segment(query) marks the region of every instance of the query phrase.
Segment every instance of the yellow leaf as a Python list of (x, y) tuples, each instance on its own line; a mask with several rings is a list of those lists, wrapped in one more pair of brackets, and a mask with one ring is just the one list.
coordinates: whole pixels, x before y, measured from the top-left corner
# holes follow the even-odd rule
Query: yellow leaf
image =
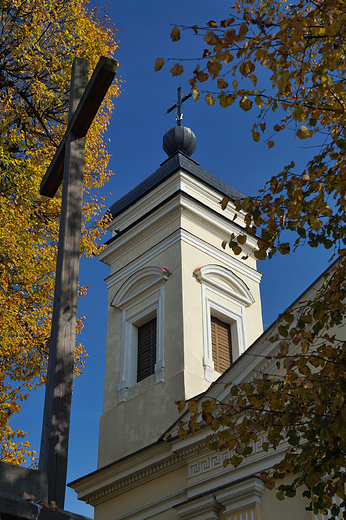
[(269, 149), (273, 147), (274, 146), (274, 142), (270, 140), (267, 142), (267, 144)]
[(252, 102), (246, 97), (248, 96), (244, 96), (240, 101), (239, 104), (240, 108), (246, 112), (250, 110), (252, 107)]
[(214, 33), (213, 31), (208, 31), (205, 35), (203, 39), (208, 45), (215, 45), (217, 44), (219, 39), (218, 38)]
[(178, 405), (178, 412), (181, 414), (185, 407), (185, 401), (177, 401), (174, 403)]
[(199, 91), (196, 89), (194, 89), (192, 93), (192, 94), (194, 101), (198, 100), (200, 97)]
[(206, 96), (205, 100), (207, 104), (211, 106), (212, 105), (215, 103), (215, 99), (209, 92)]
[(155, 71), (158, 71), (163, 68), (164, 62), (163, 58), (158, 58), (157, 60), (156, 58), (155, 67)]
[(235, 255), (237, 255), (241, 254), (242, 250), (240, 246), (233, 246), (232, 249)]
[(220, 89), (224, 89), (228, 87), (228, 83), (224, 80), (225, 79), (219, 78), (217, 82), (217, 87)]
[[(240, 73), (244, 76), (246, 77), (255, 69), (255, 65), (250, 61), (245, 61), (247, 62), (242, 62), (239, 68)], [(256, 80), (257, 82), (257, 79)]]
[(287, 341), (285, 340), (281, 340), (279, 344), (280, 353), (283, 355), (284, 355), (288, 354), (289, 346)]
[(297, 136), (301, 139), (303, 139), (310, 138), (313, 134), (313, 132), (309, 130), (306, 126), (303, 125), (297, 132)]
[(254, 256), (259, 260), (265, 260), (267, 255), (266, 250), (260, 249), (261, 250), (257, 250), (254, 252)]
[(196, 71), (196, 77), (198, 81), (202, 82), (207, 81), (209, 77), (208, 73), (206, 73), (202, 71), (198, 71), (197, 73)]
[(197, 401), (195, 400), (190, 400), (188, 404), (189, 411), (192, 413), (195, 413), (197, 411), (198, 407)]
[(303, 354), (306, 354), (308, 352), (310, 344), (308, 340), (304, 338), (303, 340), (302, 338), (300, 345), (301, 343), (301, 346)]
[(312, 214), (309, 219), (311, 227), (317, 231), (320, 229), (322, 223), (321, 222), (315, 214)]
[(278, 247), (279, 252), (283, 255), (289, 254), (290, 252), (290, 244), (288, 243), (280, 243)]
[(258, 85), (257, 84), (257, 78), (254, 74), (250, 74), (249, 78), (250, 78), (254, 86)]
[(246, 33), (247, 35), (248, 29), (247, 24), (244, 22), (243, 22), (240, 27), (238, 37), (238, 41), (240, 41), (244, 40)]
[(228, 100), (226, 95), (221, 95), (221, 97), (219, 97), (220, 101), (220, 106), (224, 108), (226, 108), (230, 105), (228, 105)]
[(213, 79), (215, 79), (218, 75), (222, 67), (222, 66), (217, 60), (214, 56), (213, 58), (212, 58), (208, 61), (207, 66), (209, 74), (212, 78)]
[(170, 71), (172, 75), (173, 76), (177, 76), (181, 75), (184, 70), (184, 68), (183, 66), (176, 63), (172, 68)]
[(222, 201), (221, 202), (221, 207), (223, 210), (227, 207), (228, 203), (230, 200), (230, 198), (228, 197), (223, 197)]
[(260, 139), (260, 134), (258, 132), (254, 131), (252, 133), (252, 137), (255, 142), (258, 142)]
[(261, 97), (260, 96), (256, 96), (255, 101), (255, 102), (259, 108), (262, 108), (264, 105), (264, 103)]
[(172, 41), (178, 41), (180, 38), (180, 30), (176, 27), (174, 27), (171, 33), (171, 37)]
[(232, 54), (230, 54), (228, 50), (225, 50), (222, 56), (222, 60), (227, 66), (228, 64), (228, 63), (232, 62), (234, 58)]

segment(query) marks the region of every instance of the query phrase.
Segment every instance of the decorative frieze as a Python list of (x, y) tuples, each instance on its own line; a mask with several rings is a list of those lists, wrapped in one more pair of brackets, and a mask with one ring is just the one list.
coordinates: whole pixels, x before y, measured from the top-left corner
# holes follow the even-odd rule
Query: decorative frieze
[[(235, 450), (226, 450), (216, 453), (212, 453), (206, 457), (202, 459), (193, 462), (189, 464), (189, 469), (188, 478), (193, 478), (219, 468), (224, 468), (224, 461), (231, 458), (235, 454)], [(252, 448), (252, 455), (257, 454), (263, 452), (262, 445), (264, 441), (264, 436), (258, 438), (256, 442), (252, 441), (250, 445)]]

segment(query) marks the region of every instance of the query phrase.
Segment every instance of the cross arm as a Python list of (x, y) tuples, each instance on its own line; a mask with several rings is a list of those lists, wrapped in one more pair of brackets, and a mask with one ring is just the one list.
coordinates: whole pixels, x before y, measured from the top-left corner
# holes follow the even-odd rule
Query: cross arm
[(187, 94), (180, 100), (178, 98), (178, 102), (173, 105), (173, 106), (168, 109), (166, 113), (168, 114), (185, 102), (186, 100), (192, 96), (192, 92), (191, 92)]
[(40, 194), (50, 197), (54, 196), (62, 181), (64, 168), (65, 146), (68, 138), (71, 133), (76, 138), (84, 138), (115, 76), (117, 67), (116, 60), (104, 57), (101, 57), (97, 65), (78, 105), (69, 123), (63, 138), (41, 183), (40, 190)]

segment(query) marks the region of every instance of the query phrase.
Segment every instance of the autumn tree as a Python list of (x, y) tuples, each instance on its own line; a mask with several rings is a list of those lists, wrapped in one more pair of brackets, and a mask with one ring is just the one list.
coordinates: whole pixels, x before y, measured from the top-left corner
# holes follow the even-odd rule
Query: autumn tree
[[(0, 295), (0, 426), (1, 460), (17, 464), (25, 462), (27, 456), (34, 455), (24, 438), (25, 432), (11, 429), (8, 422), (12, 414), (20, 411), (20, 402), (27, 397), (28, 392), (45, 383), (53, 295), (60, 208), (60, 198), (48, 199), (39, 195), (40, 183), (66, 128), (71, 67), (75, 56), (89, 59), (91, 72), (102, 54), (112, 58), (116, 49), (115, 30), (106, 15), (90, 8), (86, 0), (1, 0), (0, 5), (0, 110), (2, 115), (0, 125)], [(118, 83), (114, 83), (87, 137), (81, 254), (91, 256), (98, 246), (98, 239), (103, 232), (105, 223), (98, 218), (103, 207), (103, 202), (96, 190), (108, 180), (110, 173), (107, 168), (109, 156), (106, 151), (104, 135), (113, 107), (111, 98), (119, 93)], [(75, 374), (81, 373), (85, 356), (84, 348), (79, 344), (76, 348)]]
[[(207, 402), (195, 411), (196, 403), (192, 403), (193, 414), (190, 422), (181, 428), (181, 434), (210, 425), (216, 436), (211, 444), (212, 449), (231, 448), (237, 450), (230, 463), (237, 465), (252, 451), (250, 445), (260, 431), (267, 434), (266, 449), (276, 448), (279, 443), (287, 442), (288, 449), (282, 463), (261, 475), (268, 488), (278, 487), (277, 498), (292, 497), (300, 485), (315, 512), (330, 510), (333, 518), (345, 504), (346, 417), (344, 368), (346, 364), (346, 347), (341, 327), (345, 319), (346, 259), (346, 214), (345, 210), (346, 170), (346, 111), (345, 70), (346, 6), (342, 0), (307, 1), (303, 0), (289, 4), (284, 1), (238, 0), (222, 22), (211, 20), (203, 27), (174, 27), (171, 36), (173, 41), (179, 40), (183, 30), (202, 36), (204, 44), (189, 81), (195, 101), (204, 94), (207, 104), (227, 108), (237, 103), (243, 111), (255, 113), (251, 132), (253, 140), (273, 148), (278, 133), (293, 130), (298, 138), (312, 144), (310, 158), (303, 171), (297, 171), (293, 161), (280, 172), (270, 178), (259, 194), (232, 202), (238, 211), (245, 213), (246, 232), (259, 235), (256, 257), (260, 260), (279, 254), (286, 254), (305, 243), (314, 248), (320, 244), (339, 257), (315, 296), (297, 308), (287, 309), (278, 321), (277, 331), (270, 340), (277, 346), (276, 362), (279, 375), (273, 376), (264, 373), (249, 385), (233, 386), (229, 403)], [(226, 237), (222, 247), (230, 247), (236, 255), (241, 255), (246, 235)], [(295, 475), (292, 485), (286, 486), (275, 483), (287, 473)], [(185, 69), (183, 63), (175, 63), (171, 69), (172, 75), (181, 75)], [(160, 57), (156, 63), (156, 70), (161, 69), (165, 61)], [(333, 504), (333, 494), (339, 495), (341, 506)], [(230, 202), (226, 197), (222, 202), (224, 208)]]

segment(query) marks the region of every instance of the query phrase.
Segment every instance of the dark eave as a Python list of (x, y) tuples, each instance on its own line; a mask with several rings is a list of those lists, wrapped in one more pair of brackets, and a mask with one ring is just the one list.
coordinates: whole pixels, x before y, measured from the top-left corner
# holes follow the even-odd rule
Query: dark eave
[(222, 195), (234, 200), (245, 197), (244, 195), (231, 187), (208, 172), (200, 167), (198, 163), (181, 152), (178, 152), (161, 164), (160, 168), (129, 192), (117, 201), (108, 209), (114, 219), (141, 198), (147, 194), (179, 170), (182, 170), (194, 177), (218, 192)]

